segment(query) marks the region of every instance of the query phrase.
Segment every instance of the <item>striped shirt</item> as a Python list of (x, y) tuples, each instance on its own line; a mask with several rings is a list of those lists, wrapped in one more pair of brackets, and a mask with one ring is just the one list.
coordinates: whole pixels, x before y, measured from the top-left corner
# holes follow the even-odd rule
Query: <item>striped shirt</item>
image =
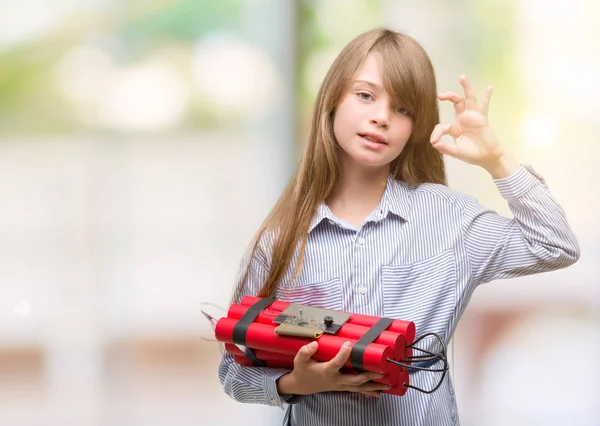
[[(490, 281), (556, 270), (573, 264), (579, 257), (578, 243), (559, 204), (554, 200), (543, 179), (530, 168), (523, 166), (510, 177), (495, 180), (496, 187), (507, 201), (514, 218), (505, 218), (479, 204), (473, 198), (437, 184), (423, 184), (415, 188), (390, 177), (379, 205), (358, 228), (336, 217), (324, 202), (320, 205), (310, 227), (304, 263), (299, 281), (292, 286), (279, 288), (274, 297), (290, 302), (355, 313), (409, 320), (415, 323), (418, 336), (429, 332), (438, 333), (447, 344), (477, 285)], [(239, 366), (230, 354), (224, 353), (219, 366), (219, 376), (225, 391), (236, 401), (289, 407), (287, 424), (302, 426), (327, 425), (458, 425), (459, 421), (453, 384), (448, 374), (436, 392), (427, 395), (410, 388), (402, 397), (384, 394), (379, 398), (370, 398), (361, 394), (346, 392), (325, 392), (306, 396), (278, 395), (275, 381), (290, 370)], [(262, 241), (262, 248), (250, 262), (250, 272), (243, 294), (256, 295), (268, 271), (270, 242)], [(410, 375), (410, 383), (424, 389), (432, 389), (438, 383), (441, 373), (419, 371)]]

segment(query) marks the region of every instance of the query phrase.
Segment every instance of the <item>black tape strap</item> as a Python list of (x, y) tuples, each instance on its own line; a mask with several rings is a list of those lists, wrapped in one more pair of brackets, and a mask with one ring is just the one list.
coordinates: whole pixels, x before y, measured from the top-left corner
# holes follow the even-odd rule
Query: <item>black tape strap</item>
[(245, 314), (239, 319), (234, 327), (232, 334), (233, 342), (237, 345), (241, 345), (245, 347), (244, 352), (245, 356), (252, 362), (254, 366), (264, 366), (264, 363), (256, 357), (252, 351), (246, 346), (246, 336), (248, 328), (254, 321), (263, 309), (264, 309), (271, 305), (276, 300), (271, 298), (262, 298), (253, 305), (249, 307)]
[(257, 358), (254, 354), (250, 348), (244, 347), (243, 350), (244, 355), (247, 359), (251, 361), (254, 367), (264, 367), (265, 363), (261, 360)]
[(393, 322), (394, 320), (390, 318), (382, 318), (370, 328), (355, 344), (352, 350), (350, 357), (351, 363), (354, 369), (360, 371), (364, 371), (363, 362), (364, 354), (368, 345), (378, 338), (382, 332), (386, 330)]

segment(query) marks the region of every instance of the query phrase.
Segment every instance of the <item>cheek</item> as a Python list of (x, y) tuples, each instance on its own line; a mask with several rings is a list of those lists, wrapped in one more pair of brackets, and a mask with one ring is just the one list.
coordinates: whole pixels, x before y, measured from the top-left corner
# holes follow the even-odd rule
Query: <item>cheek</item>
[(413, 128), (412, 120), (406, 120), (398, 124), (396, 128), (396, 132), (395, 137), (403, 146), (411, 136)]
[(338, 142), (343, 144), (345, 139), (347, 139), (350, 135), (354, 133), (354, 128), (353, 123), (354, 121), (350, 115), (348, 109), (341, 105), (336, 111), (334, 117), (334, 121), (333, 128), (335, 137)]

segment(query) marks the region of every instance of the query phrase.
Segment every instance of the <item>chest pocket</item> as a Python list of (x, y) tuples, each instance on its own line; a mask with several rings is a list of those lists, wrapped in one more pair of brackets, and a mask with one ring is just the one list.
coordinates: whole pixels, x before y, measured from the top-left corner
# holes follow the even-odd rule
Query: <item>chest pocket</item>
[(341, 282), (339, 278), (335, 278), (323, 282), (300, 285), (280, 288), (276, 291), (275, 298), (293, 303), (306, 305), (319, 308), (341, 310), (341, 291), (340, 284)]
[(382, 267), (382, 273), (385, 316), (402, 319), (415, 322), (417, 337), (429, 332), (437, 333), (443, 336), (446, 331), (451, 320), (456, 306), (456, 283), (457, 277), (455, 256), (451, 250), (447, 250), (435, 256), (409, 265), (390, 265)]

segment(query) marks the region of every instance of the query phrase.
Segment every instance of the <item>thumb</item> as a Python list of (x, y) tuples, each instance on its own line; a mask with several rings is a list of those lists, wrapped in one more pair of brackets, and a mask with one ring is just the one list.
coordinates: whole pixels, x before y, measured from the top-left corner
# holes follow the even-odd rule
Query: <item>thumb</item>
[(314, 341), (310, 343), (301, 347), (294, 359), (294, 363), (308, 363), (311, 359), (312, 355), (316, 353), (318, 349), (318, 342)]
[(441, 140), (443, 136), (448, 135), (455, 139), (460, 136), (460, 128), (456, 128), (455, 123), (448, 123), (446, 124), (439, 124), (435, 126), (430, 137), (430, 141), (433, 147), (443, 154), (445, 154), (453, 157), (457, 157), (458, 153), (458, 149), (456, 142), (452, 143)]

